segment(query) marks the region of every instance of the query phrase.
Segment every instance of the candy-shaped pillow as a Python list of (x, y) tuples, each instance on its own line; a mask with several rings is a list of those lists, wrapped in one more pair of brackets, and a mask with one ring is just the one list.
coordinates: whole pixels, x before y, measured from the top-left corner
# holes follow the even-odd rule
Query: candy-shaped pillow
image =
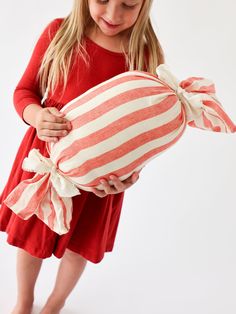
[(101, 189), (100, 178), (109, 179), (109, 175), (114, 174), (124, 180), (174, 144), (183, 134), (187, 124), (194, 127), (219, 132), (235, 132), (236, 128), (234, 124), (224, 111), (216, 97), (214, 84), (210, 80), (199, 77), (191, 77), (179, 83), (177, 79), (173, 76), (166, 65), (162, 64), (157, 69), (157, 76), (141, 71), (129, 71), (116, 76), (92, 88), (67, 104), (61, 109), (67, 119), (71, 121), (72, 127), (71, 132), (56, 143), (47, 144), (50, 158), (43, 157), (38, 149), (33, 149), (25, 159), (22, 166), (25, 171), (37, 172), (32, 179), (21, 182), (9, 195), (5, 201), (6, 205), (22, 218), (27, 219), (35, 214), (53, 230), (59, 234), (68, 232), (72, 215), (72, 201), (71, 197), (80, 194), (79, 189), (90, 191), (91, 186)]

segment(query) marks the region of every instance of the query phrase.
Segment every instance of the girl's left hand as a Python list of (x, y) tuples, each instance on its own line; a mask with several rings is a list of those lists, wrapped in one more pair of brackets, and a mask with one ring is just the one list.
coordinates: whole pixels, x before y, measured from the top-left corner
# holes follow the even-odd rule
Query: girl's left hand
[(136, 183), (139, 177), (139, 174), (141, 170), (135, 172), (129, 177), (126, 180), (122, 181), (117, 177), (113, 175), (109, 179), (113, 182), (114, 186), (110, 186), (110, 185), (107, 180), (103, 179), (102, 178), (101, 183), (103, 186), (104, 190), (100, 190), (95, 188), (92, 188), (91, 192), (92, 192), (98, 196), (100, 197), (104, 197), (108, 195), (109, 194), (115, 194), (123, 192), (125, 190), (131, 186), (135, 183)]

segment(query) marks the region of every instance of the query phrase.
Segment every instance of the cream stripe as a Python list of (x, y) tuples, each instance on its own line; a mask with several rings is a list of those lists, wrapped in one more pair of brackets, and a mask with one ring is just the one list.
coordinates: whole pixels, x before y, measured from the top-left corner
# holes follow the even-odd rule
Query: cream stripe
[(207, 117), (208, 121), (209, 119), (213, 127), (220, 127), (221, 129), (221, 131), (225, 132), (226, 128), (227, 130), (227, 126), (219, 117), (215, 117), (216, 113), (213, 113), (214, 117), (211, 116), (213, 115), (206, 113), (205, 112), (206, 119)]
[[(81, 95), (67, 103), (61, 110), (62, 111), (64, 111), (69, 106), (76, 101), (81, 98), (100, 88), (101, 87), (106, 85), (111, 82), (119, 79), (125, 77), (133, 76), (137, 78), (138, 77), (143, 77), (145, 81), (145, 77), (146, 78), (150, 81), (150, 79), (156, 82), (156, 84), (160, 84), (157, 86), (165, 85), (156, 77), (154, 77), (150, 75), (147, 73), (145, 73), (137, 71), (127, 71), (113, 77), (112, 78), (100, 83), (101, 84), (96, 85), (85, 92)], [(121, 83), (124, 84), (128, 84), (129, 82), (125, 81), (127, 82)], [(137, 80), (140, 81), (142, 80)]]
[[(108, 173), (113, 172), (120, 168), (130, 164), (135, 160), (141, 157), (149, 151), (156, 148), (167, 144), (176, 138), (182, 131), (185, 126), (183, 122), (180, 128), (178, 128), (165, 136), (149, 142), (141, 146), (122, 157), (112, 161), (112, 162), (108, 163), (103, 166), (96, 168), (92, 170), (85, 175), (80, 177), (70, 177), (74, 182), (78, 184), (78, 186), (87, 184), (92, 181), (98, 177), (106, 175)], [(131, 173), (127, 173), (119, 178), (122, 180), (124, 180), (130, 176), (133, 172)], [(160, 154), (156, 154), (153, 158), (148, 158), (149, 161), (155, 158)], [(148, 161), (145, 161), (141, 166), (146, 165)]]
[(49, 196), (50, 190), (48, 190), (41, 204), (41, 206), (43, 213), (44, 220), (43, 220), (48, 226), (49, 222), (48, 218), (51, 213), (50, 201), (50, 197)]
[(117, 148), (131, 139), (145, 132), (147, 132), (153, 129), (161, 126), (175, 119), (181, 112), (181, 108), (178, 101), (177, 101), (176, 105), (164, 113), (149, 119), (142, 121), (131, 126), (117, 133), (113, 136), (93, 146), (83, 150), (71, 158), (60, 164), (60, 169), (65, 172), (69, 171), (75, 167), (79, 167), (86, 161), (96, 156), (98, 156)]
[(55, 144), (51, 153), (51, 159), (55, 164), (57, 159), (61, 153), (64, 149), (71, 146), (75, 140), (80, 140), (80, 139), (100, 130), (106, 126), (108, 122), (112, 123), (116, 121), (120, 118), (144, 108), (148, 108), (154, 104), (158, 103), (165, 99), (169, 95), (165, 93), (159, 95), (149, 96), (149, 101), (147, 101), (147, 97), (139, 98), (121, 105), (106, 113), (94, 120), (82, 126), (77, 129), (73, 130), (65, 137), (61, 138), (59, 142)]
[(89, 112), (93, 109), (114, 97), (119, 97), (119, 95), (125, 92), (131, 91), (134, 89), (138, 88), (157, 87), (164, 86), (154, 81), (142, 80), (134, 80), (136, 81), (125, 82), (111, 88), (98, 94), (90, 100), (78, 106), (66, 114), (66, 118), (69, 120), (72, 120), (84, 114)]
[[(20, 197), (17, 201), (12, 207), (11, 205), (11, 209), (16, 213), (20, 212), (23, 209), (27, 207), (30, 200), (35, 193), (36, 192), (39, 190), (42, 184), (46, 184), (43, 182), (46, 180), (47, 176), (48, 175), (45, 175), (38, 181), (30, 184), (26, 186), (26, 187), (23, 191)], [(20, 207), (20, 211), (19, 209)], [(36, 208), (35, 209), (36, 211)]]
[(63, 197), (62, 200), (65, 205), (66, 209), (66, 220), (68, 227), (72, 218), (72, 198), (68, 197)]
[(193, 86), (197, 86), (199, 89), (204, 86), (210, 86), (214, 83), (208, 79), (204, 78), (200, 80), (194, 80), (191, 85), (189, 85), (186, 89), (192, 88)]
[(60, 202), (58, 198), (59, 197), (57, 193), (54, 189), (52, 189), (52, 193), (51, 200), (53, 204), (55, 211), (55, 216), (53, 222), (54, 223), (53, 228), (54, 231), (60, 234), (63, 233), (67, 232), (67, 231), (64, 224), (64, 214), (63, 209)]

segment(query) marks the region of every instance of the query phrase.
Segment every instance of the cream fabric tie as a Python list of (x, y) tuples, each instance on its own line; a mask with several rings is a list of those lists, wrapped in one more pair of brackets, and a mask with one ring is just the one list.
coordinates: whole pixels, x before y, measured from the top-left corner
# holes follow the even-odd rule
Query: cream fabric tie
[(59, 173), (56, 167), (53, 163), (50, 158), (47, 158), (42, 155), (38, 149), (32, 149), (29, 153), (28, 157), (25, 158), (23, 162), (22, 167), (25, 171), (34, 172), (40, 174), (45, 174), (50, 173), (50, 182), (51, 180), (53, 186), (57, 192), (59, 196), (64, 197), (72, 197), (81, 194), (79, 190), (70, 180)]
[[(204, 100), (212, 100), (213, 97), (219, 104), (219, 102), (214, 95), (210, 96), (200, 91), (195, 92), (195, 93), (187, 91), (180, 86), (178, 80), (171, 72), (166, 64), (161, 64), (156, 70), (159, 79), (166, 83), (170, 87), (172, 88), (179, 99), (184, 106), (185, 109), (187, 122), (194, 120), (201, 116), (203, 111), (205, 111), (203, 103)], [(202, 77), (201, 82), (204, 81), (204, 85), (210, 88), (214, 83), (210, 80)], [(197, 81), (194, 81), (194, 85), (197, 90)]]

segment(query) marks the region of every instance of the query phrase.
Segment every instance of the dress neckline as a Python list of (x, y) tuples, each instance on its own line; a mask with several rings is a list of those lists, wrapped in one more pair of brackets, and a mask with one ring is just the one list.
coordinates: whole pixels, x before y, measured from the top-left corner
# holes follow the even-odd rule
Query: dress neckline
[(123, 57), (124, 57), (124, 53), (120, 52), (116, 52), (108, 49), (102, 46), (95, 42), (86, 35), (84, 36), (86, 40), (87, 41), (93, 45), (106, 52), (107, 53), (118, 56)]

